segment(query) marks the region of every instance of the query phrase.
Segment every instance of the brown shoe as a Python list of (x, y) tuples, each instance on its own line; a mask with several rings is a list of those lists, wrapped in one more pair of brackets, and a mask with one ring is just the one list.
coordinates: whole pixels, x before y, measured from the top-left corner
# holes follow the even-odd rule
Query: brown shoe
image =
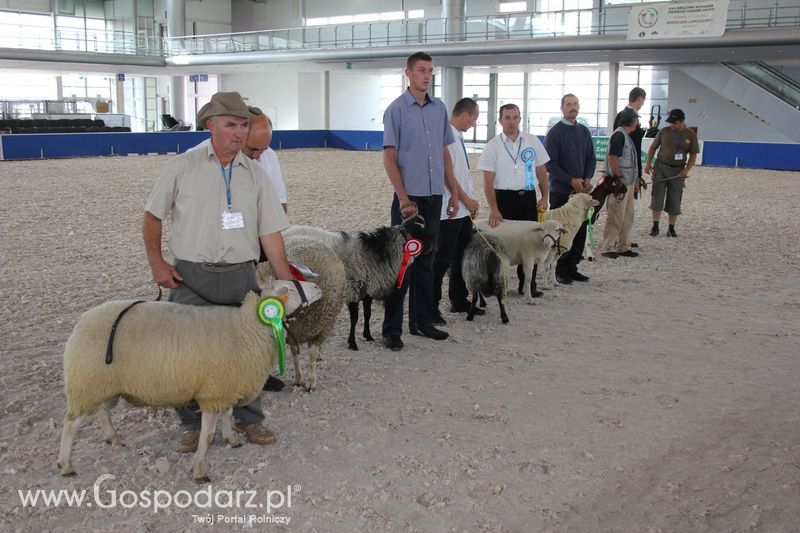
[(183, 433), (176, 449), (177, 453), (192, 453), (197, 452), (200, 435), (200, 431), (196, 430), (189, 430), (183, 432)]
[(267, 428), (260, 422), (256, 422), (245, 426), (244, 427), (234, 426), (235, 432), (243, 433), (249, 442), (260, 445), (269, 445), (274, 444), (277, 440), (275, 433)]

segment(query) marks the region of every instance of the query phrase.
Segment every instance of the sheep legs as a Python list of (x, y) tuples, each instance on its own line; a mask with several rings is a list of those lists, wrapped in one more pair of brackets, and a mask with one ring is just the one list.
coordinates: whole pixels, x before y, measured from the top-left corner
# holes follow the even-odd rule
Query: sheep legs
[(97, 412), (97, 416), (102, 429), (105, 441), (110, 444), (115, 445), (122, 445), (122, 442), (111, 422), (109, 411), (118, 404), (117, 403), (120, 397), (116, 396), (105, 401), (100, 407)]
[(317, 378), (316, 373), (316, 363), (319, 358), (320, 352), (320, 346), (319, 341), (309, 342), (309, 367), (306, 388), (307, 392), (315, 391)]
[(293, 357), (294, 369), (294, 380), (293, 382), (294, 386), (299, 386), (303, 384), (302, 372), (299, 360), (299, 346), (294, 343), (291, 343), (291, 352)]
[(497, 296), (497, 298), (499, 306), (501, 318), (501, 320), (503, 324), (507, 324), (509, 323), (509, 319), (504, 305), (502, 300), (500, 296)]
[(476, 311), (476, 309), (479, 297), (482, 299), (482, 296), (477, 290), (473, 295), (467, 315), (466, 320), (469, 321), (473, 321)]
[(370, 328), (371, 310), (371, 305), (374, 299), (368, 296), (361, 301), (363, 301), (364, 321), (363, 338), (368, 341), (372, 342), (374, 339), (371, 334)]
[(533, 283), (534, 262), (533, 258), (528, 257), (524, 259), (522, 267), (524, 276), (523, 291), (527, 305), (536, 305), (531, 292)]
[(71, 453), (73, 444), (78, 431), (86, 417), (81, 415), (72, 420), (68, 413), (64, 419), (64, 426), (60, 446), (58, 460), (58, 465), (62, 476), (74, 476), (75, 472), (71, 464)]
[(222, 416), (222, 435), (225, 442), (232, 448), (240, 447), (242, 444), (240, 439), (233, 433), (233, 416), (232, 414), (233, 408), (229, 408)]
[(205, 483), (210, 482), (210, 478), (207, 476), (205, 468), (205, 456), (210, 443), (213, 438), (219, 414), (210, 412), (203, 411), (202, 413), (200, 437), (199, 438), (198, 447), (193, 459), (192, 466), (194, 480), (199, 483)]
[(350, 333), (348, 337), (348, 348), (357, 352), (358, 348), (355, 338), (355, 330), (358, 320), (359, 307), (358, 309), (359, 302), (358, 301), (354, 302), (349, 302), (347, 304), (350, 317)]

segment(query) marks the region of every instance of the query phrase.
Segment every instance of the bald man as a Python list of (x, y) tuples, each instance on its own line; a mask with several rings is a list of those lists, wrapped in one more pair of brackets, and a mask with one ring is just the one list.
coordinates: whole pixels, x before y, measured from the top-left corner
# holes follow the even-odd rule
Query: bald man
[(257, 161), (269, 178), (272, 185), (279, 198), (285, 212), (288, 213), (288, 207), (286, 189), (282, 176), (277, 156), (274, 150), (269, 147), (272, 137), (272, 122), (258, 107), (249, 107), (250, 111), (254, 116), (250, 121), (250, 130), (242, 151), (246, 155), (251, 159)]

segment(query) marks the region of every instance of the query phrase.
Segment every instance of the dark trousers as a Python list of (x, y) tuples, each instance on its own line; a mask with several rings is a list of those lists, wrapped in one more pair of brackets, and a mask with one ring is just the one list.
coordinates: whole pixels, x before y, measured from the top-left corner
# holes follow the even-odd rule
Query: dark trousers
[[(566, 273), (577, 272), (578, 266), (582, 259), (582, 256), (586, 241), (587, 229), (587, 223), (585, 220), (578, 230), (573, 240), (571, 248), (559, 257), (556, 268), (556, 273)], [(551, 192), (549, 193), (550, 209), (556, 209), (566, 204), (570, 196), (570, 193)]]
[[(432, 324), (433, 299), (433, 259), (439, 230), (442, 199), (441, 194), (431, 196), (409, 196), (409, 199), (417, 204), (418, 213), (425, 219), (425, 238), (424, 249), (429, 251), (416, 257), (407, 271), (401, 288), (396, 288), (384, 302), (385, 313), (382, 328), (382, 336), (398, 336), (402, 335), (403, 307), (406, 293), (410, 291), (409, 302), (409, 326), (424, 326)], [(398, 198), (394, 195), (391, 210), (391, 225), (402, 224)]]
[(468, 293), (462, 274), (462, 262), (464, 251), (471, 239), (473, 227), (469, 216), (456, 219), (441, 220), (440, 225), (433, 265), (434, 277), (434, 299), (433, 308), (438, 310), (442, 295), (442, 285), (445, 274), (449, 271), (449, 280), (448, 295), (453, 308), (465, 310), (469, 308)]
[[(236, 424), (240, 426), (244, 426), (264, 420), (264, 416), (261, 403), (261, 394), (249, 404), (234, 408), (233, 413)], [(185, 284), (181, 284), (175, 289), (171, 289), (169, 294), (168, 301), (183, 304), (203, 306), (212, 305), (208, 300), (198, 295)], [(201, 424), (201, 415), (198, 404), (193, 400), (188, 404), (176, 409), (183, 430), (200, 430)], [(206, 283), (210, 284), (219, 283), (224, 288), (226, 281), (224, 276), (204, 275), (200, 269), (196, 275), (198, 286), (202, 286)], [(252, 273), (252, 285), (238, 290), (245, 290), (238, 296), (232, 296), (233, 300), (241, 301), (248, 290), (256, 290), (258, 287), (255, 276), (255, 266), (250, 271), (249, 264), (247, 271)], [(236, 278), (234, 283), (239, 286), (241, 271), (230, 276)], [(179, 260), (177, 267), (180, 273), (182, 268)]]
[[(504, 219), (513, 220), (521, 220), (538, 221), (537, 202), (537, 196), (535, 190), (528, 191), (506, 190), (495, 190), (495, 193), (498, 209)], [(531, 293), (535, 292), (536, 285), (535, 281), (539, 265), (535, 265), (530, 283), (532, 288)], [(517, 274), (520, 281), (520, 288), (524, 277), (522, 265), (517, 265)]]

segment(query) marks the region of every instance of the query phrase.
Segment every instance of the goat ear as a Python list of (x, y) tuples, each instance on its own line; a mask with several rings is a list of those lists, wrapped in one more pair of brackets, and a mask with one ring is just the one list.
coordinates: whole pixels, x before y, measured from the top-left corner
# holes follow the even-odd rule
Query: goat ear
[(599, 205), (599, 201), (594, 199), (592, 199), (591, 205), (594, 206), (595, 206)]

